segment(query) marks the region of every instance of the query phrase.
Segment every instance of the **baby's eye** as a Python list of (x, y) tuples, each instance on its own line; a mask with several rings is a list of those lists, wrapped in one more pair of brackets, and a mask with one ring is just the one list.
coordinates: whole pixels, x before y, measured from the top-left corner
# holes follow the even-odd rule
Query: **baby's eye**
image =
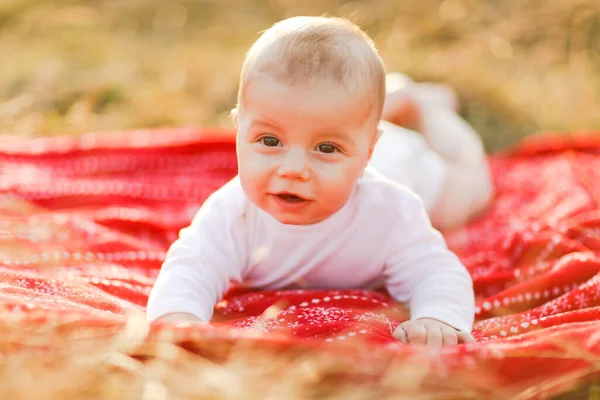
[(337, 146), (330, 144), (325, 143), (318, 146), (317, 145), (317, 150), (323, 153), (329, 154), (333, 153), (338, 150)]
[(280, 143), (279, 139), (276, 138), (271, 136), (265, 136), (260, 139), (261, 143), (269, 147), (277, 147)]

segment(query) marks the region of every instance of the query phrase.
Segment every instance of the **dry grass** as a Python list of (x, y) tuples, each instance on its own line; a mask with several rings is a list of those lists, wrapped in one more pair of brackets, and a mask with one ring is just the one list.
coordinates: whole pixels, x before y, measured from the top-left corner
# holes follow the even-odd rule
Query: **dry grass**
[[(579, 382), (589, 382), (590, 374), (599, 374), (600, 368), (596, 355), (579, 354), (576, 344), (567, 352), (561, 350), (561, 343), (556, 343), (556, 348), (537, 352), (536, 357), (546, 357), (549, 363), (561, 358), (588, 358), (592, 368), (530, 383), (524, 387), (499, 385), (494, 378), (494, 366), (487, 372), (483, 367), (487, 364), (479, 362), (470, 367), (440, 369), (433, 360), (418, 351), (397, 358), (383, 348), (361, 347), (358, 343), (314, 348), (299, 345), (292, 348), (276, 342), (260, 342), (249, 340), (228, 341), (218, 340), (210, 333), (201, 334), (197, 331), (168, 329), (149, 332), (142, 316), (131, 317), (124, 329), (119, 322), (107, 322), (94, 328), (75, 317), (61, 317), (62, 322), (42, 325), (5, 320), (0, 323), (0, 348), (2, 352), (0, 367), (0, 398), (28, 400), (51, 399), (167, 400), (184, 399), (254, 400), (267, 399), (344, 399), (349, 400), (372, 399), (489, 399), (493, 400), (547, 398), (543, 394), (573, 390)], [(573, 392), (564, 398), (592, 398), (598, 391), (594, 387)], [(512, 354), (516, 361), (520, 355)]]
[(281, 18), (299, 14), (328, 14), (349, 17), (364, 27), (375, 39), (390, 71), (401, 70), (417, 79), (444, 82), (456, 88), (464, 102), (462, 112), (483, 136), (489, 150), (493, 150), (512, 144), (523, 135), (542, 130), (570, 131), (600, 127), (600, 3), (596, 0), (547, 1), (543, 0), (374, 0), (368, 1), (263, 0), (204, 0), (188, 1), (132, 0), (125, 2), (103, 0), (94, 2), (4, 0), (0, 5), (0, 48), (3, 59), (0, 65), (0, 131), (5, 134), (24, 136), (58, 134), (139, 127), (182, 125), (229, 125), (227, 114), (234, 104), (238, 72), (245, 52), (260, 31)]

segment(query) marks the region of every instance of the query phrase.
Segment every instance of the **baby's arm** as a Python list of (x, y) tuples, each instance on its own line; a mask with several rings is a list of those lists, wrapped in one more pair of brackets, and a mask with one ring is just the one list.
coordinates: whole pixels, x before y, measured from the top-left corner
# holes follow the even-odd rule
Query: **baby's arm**
[[(451, 327), (458, 331), (457, 335), (463, 337), (470, 334), (474, 318), (474, 296), (472, 280), (468, 272), (456, 256), (447, 248), (443, 238), (439, 232), (433, 229), (421, 201), (413, 194), (406, 191), (401, 202), (402, 208), (397, 212), (398, 220), (387, 245), (387, 260), (385, 270), (386, 285), (392, 297), (401, 302), (409, 302), (411, 317), (410, 326), (422, 326), (422, 320), (433, 320), (442, 324), (435, 328), (444, 332), (444, 326)], [(406, 333), (410, 342), (420, 341), (423, 332), (421, 328)]]
[(173, 243), (168, 252), (148, 301), (147, 318), (150, 322), (160, 319), (176, 322), (209, 322), (212, 317), (214, 305), (219, 301), (227, 290), (231, 280), (241, 280), (242, 263), (244, 251), (241, 238), (243, 230), (238, 204), (235, 194), (221, 193), (217, 192), (214, 196), (209, 197), (198, 212), (190, 226), (181, 231), (179, 239)]

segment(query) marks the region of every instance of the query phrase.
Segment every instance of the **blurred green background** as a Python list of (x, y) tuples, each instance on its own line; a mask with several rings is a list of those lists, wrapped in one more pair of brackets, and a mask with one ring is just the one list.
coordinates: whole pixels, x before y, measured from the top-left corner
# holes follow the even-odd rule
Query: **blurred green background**
[(190, 125), (209, 126), (229, 126), (228, 113), (235, 103), (238, 74), (245, 52), (261, 31), (280, 19), (295, 15), (329, 15), (347, 17), (362, 26), (375, 40), (389, 71), (402, 71), (419, 81), (443, 82), (456, 88), (461, 100), (461, 113), (482, 136), (489, 151), (499, 150), (514, 143), (526, 134), (542, 131), (570, 132), (585, 129), (600, 129), (600, 0), (379, 0), (347, 1), (325, 0), (204, 0), (188, 1), (143, 0), (54, 1), (0, 0), (0, 134), (24, 136), (66, 134), (145, 127)]

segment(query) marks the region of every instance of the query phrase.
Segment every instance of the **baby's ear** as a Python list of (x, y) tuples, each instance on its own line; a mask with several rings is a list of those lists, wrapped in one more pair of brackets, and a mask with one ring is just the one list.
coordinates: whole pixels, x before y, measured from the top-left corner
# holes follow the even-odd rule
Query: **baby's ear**
[(238, 128), (239, 116), (239, 112), (237, 107), (235, 108), (233, 108), (230, 113), (230, 117), (236, 129)]
[(379, 126), (381, 125), (377, 125), (377, 129), (376, 133), (373, 138), (370, 144), (368, 158), (369, 156), (369, 161), (370, 159), (374, 150), (374, 148), (377, 142), (381, 136), (383, 132), (383, 129)]

